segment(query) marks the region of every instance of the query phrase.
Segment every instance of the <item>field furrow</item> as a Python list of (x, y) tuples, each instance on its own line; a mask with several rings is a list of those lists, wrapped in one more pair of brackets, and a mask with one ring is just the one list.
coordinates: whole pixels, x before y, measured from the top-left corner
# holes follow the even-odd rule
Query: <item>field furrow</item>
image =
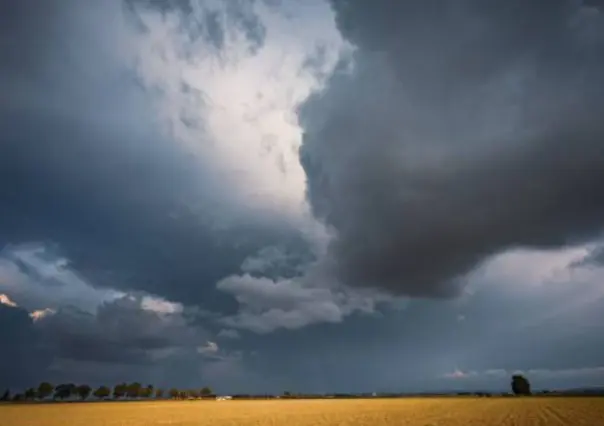
[(108, 402), (102, 403), (44, 404), (12, 404), (0, 405), (0, 426), (202, 426), (206, 425), (219, 426), (443, 426), (481, 426), (486, 425), (515, 426), (597, 426), (604, 423), (604, 398), (454, 398), (417, 398), (354, 400), (292, 400), (215, 402), (209, 401)]

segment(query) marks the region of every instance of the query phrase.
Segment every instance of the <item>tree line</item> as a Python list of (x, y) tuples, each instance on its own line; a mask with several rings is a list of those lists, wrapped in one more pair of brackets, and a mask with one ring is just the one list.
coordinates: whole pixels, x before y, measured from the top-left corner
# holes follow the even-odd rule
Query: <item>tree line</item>
[(35, 388), (29, 388), (22, 393), (11, 394), (10, 390), (7, 389), (0, 398), (0, 401), (38, 401), (50, 399), (55, 400), (65, 400), (77, 398), (83, 401), (88, 400), (91, 396), (99, 400), (103, 400), (112, 399), (116, 400), (127, 399), (147, 399), (154, 398), (161, 399), (167, 397), (174, 399), (205, 398), (213, 397), (213, 391), (207, 386), (200, 389), (191, 389), (185, 390), (173, 388), (167, 390), (160, 388), (156, 388), (151, 384), (144, 386), (139, 382), (117, 384), (112, 388), (102, 385), (94, 390), (87, 384), (76, 385), (72, 383), (60, 384), (55, 386), (48, 382), (42, 382)]
[[(12, 395), (7, 389), (0, 399), (0, 401), (39, 401), (51, 399), (56, 400), (67, 400), (77, 398), (83, 401), (88, 400), (91, 396), (98, 400), (147, 399), (153, 398), (160, 399), (166, 398), (181, 399), (215, 398), (212, 388), (206, 387), (199, 389), (191, 389), (185, 390), (174, 388), (168, 389), (156, 388), (151, 384), (144, 386), (139, 382), (117, 384), (112, 388), (105, 386), (100, 386), (94, 390), (87, 384), (76, 385), (71, 383), (54, 386), (47, 382), (41, 382), (37, 388), (29, 388), (25, 392)], [(513, 375), (510, 384), (513, 395), (522, 396), (532, 395), (531, 386), (527, 378), (521, 375)], [(294, 394), (285, 391), (279, 398), (291, 399), (298, 398), (352, 398), (373, 396), (377, 395), (359, 394), (308, 395), (302, 394)], [(231, 398), (238, 399), (277, 398), (273, 395), (235, 395)], [(492, 396), (488, 393), (468, 393), (468, 395), (479, 396)], [(547, 391), (543, 391), (538, 394), (551, 394)], [(402, 395), (390, 394), (391, 397)], [(465, 395), (465, 392), (458, 395)]]

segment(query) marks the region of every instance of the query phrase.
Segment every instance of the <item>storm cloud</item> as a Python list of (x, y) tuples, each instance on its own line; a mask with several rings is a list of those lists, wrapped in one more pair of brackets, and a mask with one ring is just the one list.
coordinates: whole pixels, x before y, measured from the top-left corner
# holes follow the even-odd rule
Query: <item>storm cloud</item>
[(604, 124), (604, 11), (573, 1), (461, 1), (457, 2), (332, 0), (338, 28), (356, 49), (329, 81), (325, 89), (311, 97), (300, 109), (305, 136), (300, 155), (308, 177), (308, 197), (315, 215), (336, 231), (328, 252), (339, 278), (349, 285), (383, 288), (397, 295), (439, 297), (459, 295), (463, 277), (490, 256), (517, 247), (552, 248), (592, 240), (602, 231), (604, 208)]
[[(436, 390), (475, 386), (507, 390), (507, 375), (519, 369), (539, 378), (539, 386), (591, 383), (589, 371), (601, 373), (603, 297), (601, 251), (597, 242), (603, 210), (602, 83), (603, 22), (600, 2), (462, 0), (445, 4), (436, 1), (210, 0), (13, 0), (0, 3), (0, 387), (29, 387), (43, 380), (111, 385), (125, 381), (191, 388), (206, 386), (226, 393)], [(457, 295), (445, 301), (424, 299)]]
[[(161, 293), (172, 299), (204, 304), (225, 296), (212, 290), (215, 281), (237, 270), (246, 257), (275, 240), (300, 246), (299, 232), (288, 223), (289, 219), (263, 204), (242, 198), (239, 181), (216, 148), (216, 137), (208, 129), (206, 111), (213, 100), (194, 86), (194, 82), (175, 76), (184, 68), (194, 68), (199, 59), (178, 48), (206, 46), (213, 33), (204, 19), (214, 13), (226, 41), (241, 37), (242, 50), (263, 39), (239, 27), (254, 20), (252, 12), (237, 8), (222, 11), (220, 3), (198, 5), (193, 16), (161, 2), (73, 2), (50, 1), (41, 6), (35, 2), (3, 2), (0, 54), (4, 59), (0, 76), (3, 95), (0, 105), (0, 244), (54, 243), (79, 273), (89, 278), (93, 285)], [(195, 21), (205, 37), (188, 38)], [(210, 47), (198, 54), (211, 56), (217, 47)]]
[(0, 351), (0, 379), (3, 386), (24, 386), (37, 381), (51, 363), (52, 358), (43, 351), (38, 332), (34, 329), (34, 324), (27, 311), (17, 306), (0, 301), (0, 340), (2, 344), (2, 351)]

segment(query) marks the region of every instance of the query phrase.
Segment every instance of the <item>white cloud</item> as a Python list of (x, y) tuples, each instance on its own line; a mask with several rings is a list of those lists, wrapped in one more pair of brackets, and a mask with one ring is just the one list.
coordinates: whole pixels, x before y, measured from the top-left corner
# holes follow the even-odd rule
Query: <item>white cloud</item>
[(513, 374), (522, 373), (517, 371), (507, 371), (504, 369), (492, 369), (481, 371), (476, 371), (472, 370), (464, 371), (460, 369), (456, 369), (449, 373), (444, 374), (443, 377), (449, 379), (458, 380), (472, 379), (474, 378), (485, 377), (502, 378), (509, 377)]
[(17, 304), (11, 300), (8, 296), (4, 294), (0, 294), (0, 304), (2, 304), (11, 307), (17, 307)]
[[(344, 43), (335, 27), (333, 14), (328, 5), (320, 1), (312, 0), (301, 5), (288, 4), (275, 8), (266, 7), (261, 1), (255, 3), (244, 11), (264, 26), (264, 41), (258, 49), (250, 49), (250, 42), (241, 28), (229, 20), (227, 3), (216, 1), (206, 2), (185, 18), (176, 11), (162, 14), (149, 9), (139, 10), (139, 16), (148, 31), (134, 38), (136, 70), (143, 84), (157, 93), (155, 105), (168, 133), (195, 154), (202, 168), (213, 170), (215, 177), (241, 207), (257, 210), (304, 225), (308, 218), (305, 196), (305, 175), (298, 158), (298, 148), (301, 142), (301, 129), (297, 122), (296, 108), (314, 90), (318, 89), (335, 64)], [(221, 48), (192, 36), (188, 27), (215, 13), (224, 27), (224, 42)], [(308, 61), (321, 57), (310, 67)], [(293, 7), (295, 13), (288, 14), (286, 10)]]
[(184, 308), (182, 304), (168, 301), (164, 299), (154, 296), (146, 295), (142, 297), (141, 304), (142, 309), (152, 311), (156, 313), (163, 314), (167, 314), (182, 313)]
[(56, 310), (55, 310), (48, 308), (44, 308), (46, 309), (37, 310), (30, 312), (29, 316), (35, 322), (47, 317), (56, 313)]
[(457, 369), (453, 371), (454, 372), (444, 374), (445, 379), (446, 378), (453, 379), (463, 379), (473, 375), (473, 372), (471, 372), (467, 373), (459, 369)]
[[(592, 255), (595, 245), (589, 244), (554, 250), (514, 250), (495, 256), (467, 277), (469, 291), (457, 303), (466, 304), (477, 294), (483, 291), (494, 291), (525, 301), (533, 301), (531, 308), (523, 317), (524, 325), (536, 325), (553, 319), (574, 318), (579, 320), (583, 313), (595, 310), (604, 300), (604, 266), (583, 261)], [(584, 323), (590, 323), (591, 319), (585, 318)]]
[(51, 247), (41, 244), (26, 244), (28, 245), (8, 246), (0, 252), (0, 292), (0, 301), (17, 304), (28, 310), (32, 319), (36, 322), (54, 314), (60, 309), (74, 307), (82, 311), (95, 315), (100, 307), (106, 304), (122, 300), (140, 307), (142, 310), (165, 316), (174, 317), (183, 313), (184, 309), (182, 304), (169, 301), (154, 295), (139, 293), (126, 293), (112, 289), (95, 287), (69, 267), (69, 261), (54, 254)]
[(590, 246), (582, 246), (551, 250), (512, 250), (493, 257), (489, 260), (471, 276), (472, 280), (480, 279), (480, 285), (492, 283), (496, 285), (504, 281), (508, 287), (512, 287), (516, 291), (529, 290), (568, 278), (569, 267), (587, 256), (590, 252)]
[(56, 309), (62, 306), (73, 305), (89, 312), (94, 312), (100, 304), (120, 298), (125, 294), (116, 290), (95, 288), (70, 268), (66, 259), (54, 255), (51, 248), (43, 244), (37, 244), (9, 245), (0, 252), (0, 291), (9, 295), (20, 305), (30, 311), (42, 310), (47, 308)]
[[(382, 302), (390, 302), (392, 298), (367, 290), (354, 290), (335, 285), (335, 280), (322, 281), (319, 276), (306, 272), (308, 274), (290, 279), (281, 278), (273, 280), (265, 277), (254, 277), (248, 274), (227, 277), (217, 284), (217, 288), (233, 295), (240, 305), (240, 312), (233, 316), (222, 318), (222, 323), (230, 327), (246, 329), (259, 333), (268, 333), (280, 328), (295, 329), (318, 323), (339, 323), (347, 316), (356, 312), (368, 314), (375, 313), (377, 305)], [(311, 276), (318, 280), (313, 282)]]
[(216, 355), (219, 351), (219, 347), (216, 343), (211, 341), (207, 341), (205, 345), (199, 346), (197, 347), (197, 351), (199, 354), (206, 355)]
[[(230, 206), (221, 210), (213, 226), (224, 227), (248, 218), (253, 213), (292, 225), (306, 238), (314, 254), (321, 258), (331, 236), (328, 230), (312, 217), (306, 199), (306, 177), (297, 152), (302, 142), (302, 130), (298, 122), (297, 109), (313, 92), (322, 88), (341, 55), (350, 48), (336, 29), (333, 12), (327, 3), (317, 0), (302, 2), (285, 2), (277, 7), (267, 7), (261, 2), (255, 3), (243, 11), (253, 24), (255, 19), (262, 25), (263, 44), (250, 50), (250, 40), (231, 19), (226, 3), (217, 1), (206, 2), (185, 17), (176, 10), (163, 13), (149, 9), (139, 9), (137, 14), (147, 31), (132, 37), (133, 64), (142, 84), (156, 93), (155, 106), (167, 134), (195, 155), (201, 169), (211, 170), (210, 175), (222, 187), (223, 201)], [(280, 327), (292, 329), (319, 322), (337, 322), (354, 312), (372, 312), (381, 296), (334, 287), (335, 282), (314, 282), (313, 272), (300, 269), (296, 279), (271, 279), (246, 275), (226, 277), (217, 284), (218, 289), (232, 294), (242, 306), (239, 314), (221, 320), (225, 326), (268, 332)], [(268, 247), (256, 256), (248, 258), (241, 266), (243, 272), (266, 273), (266, 269), (289, 262), (289, 255), (275, 247)], [(218, 16), (224, 30), (222, 48), (190, 34), (190, 26), (210, 15)], [(189, 201), (188, 209), (195, 213), (207, 205)]]

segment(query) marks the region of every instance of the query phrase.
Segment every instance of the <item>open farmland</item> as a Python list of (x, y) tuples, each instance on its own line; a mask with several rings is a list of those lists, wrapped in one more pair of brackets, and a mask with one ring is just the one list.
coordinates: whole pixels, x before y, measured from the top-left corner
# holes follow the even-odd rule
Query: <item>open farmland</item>
[(221, 426), (309, 426), (313, 425), (366, 426), (477, 426), (482, 425), (517, 426), (554, 426), (558, 425), (591, 426), (601, 425), (604, 418), (604, 398), (494, 398), (490, 399), (468, 398), (406, 398), (400, 399), (349, 400), (230, 401), (226, 402), (202, 401), (183, 401), (53, 404), (0, 406), (0, 426), (144, 426), (165, 425), (188, 426), (210, 425)]

